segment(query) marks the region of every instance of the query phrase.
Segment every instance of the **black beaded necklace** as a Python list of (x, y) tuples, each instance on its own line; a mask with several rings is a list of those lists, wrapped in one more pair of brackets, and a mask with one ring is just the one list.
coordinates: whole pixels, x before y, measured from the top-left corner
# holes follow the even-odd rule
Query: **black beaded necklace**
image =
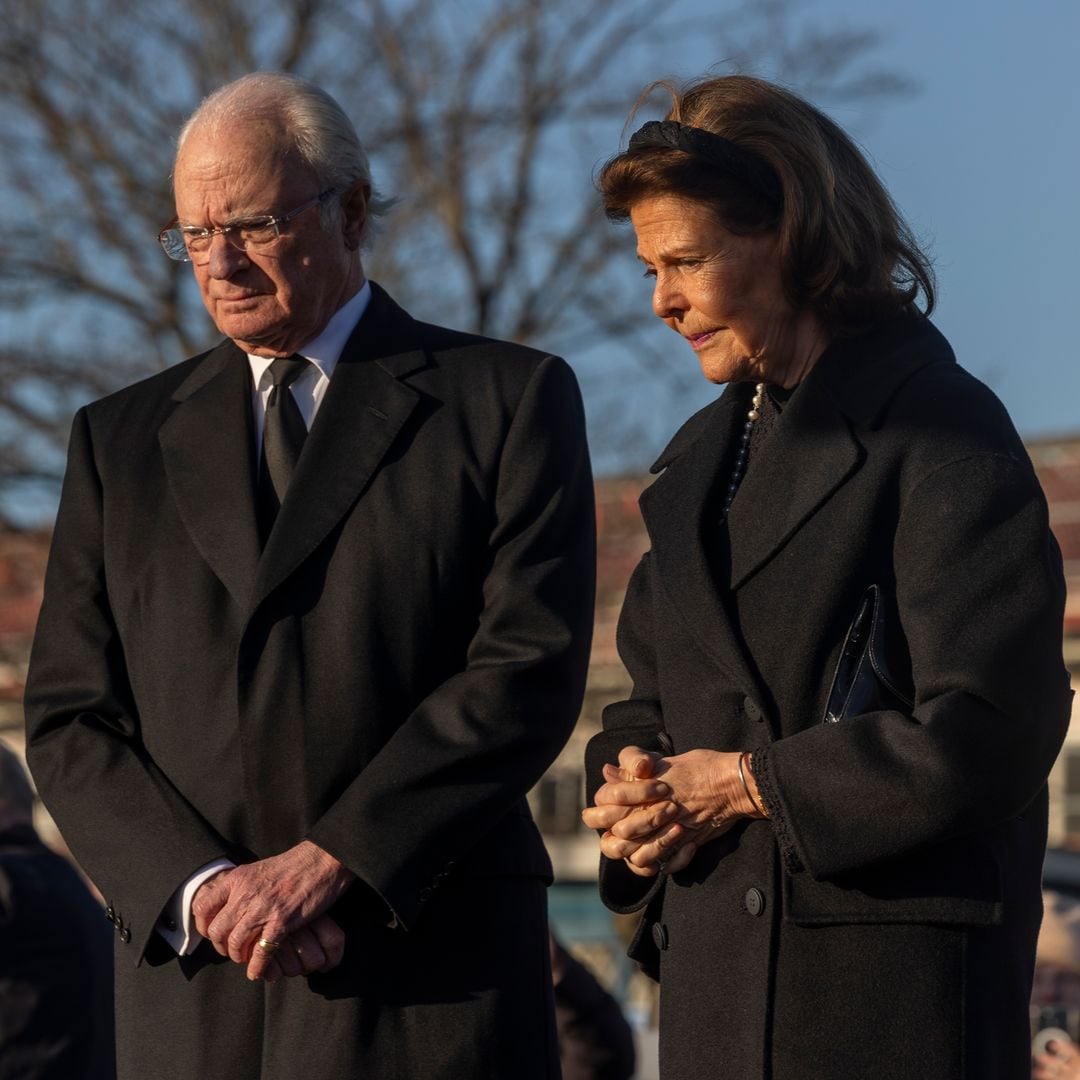
[(749, 451), (749, 447), (754, 424), (760, 417), (760, 410), (764, 400), (765, 383), (758, 383), (755, 387), (755, 391), (750, 410), (748, 411), (731, 477), (725, 496), (721, 515), (721, 521), (726, 518), (745, 472)]

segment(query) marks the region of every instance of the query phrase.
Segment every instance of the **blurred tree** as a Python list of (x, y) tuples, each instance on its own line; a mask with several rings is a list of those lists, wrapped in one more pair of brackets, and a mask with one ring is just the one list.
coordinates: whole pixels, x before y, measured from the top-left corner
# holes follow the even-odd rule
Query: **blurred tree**
[[(343, 103), (371, 149), (379, 189), (401, 198), (365, 261), (370, 273), (425, 319), (548, 347), (576, 360), (591, 349), (621, 347), (649, 379), (662, 380), (675, 370), (637, 335), (651, 316), (624, 234), (604, 222), (590, 184), (595, 164), (617, 149), (620, 128), (644, 83), (671, 70), (689, 71), (688, 56), (774, 73), (823, 102), (875, 99), (906, 90), (904, 79), (873, 67), (874, 33), (819, 28), (796, 0), (762, 0), (707, 13), (688, 0), (662, 5), (623, 0), (174, 0), (0, 0), (0, 354), (0, 507), (52, 506), (71, 414), (78, 405), (206, 347), (216, 337), (183, 266), (166, 260), (153, 238), (172, 213), (169, 180), (175, 131), (203, 94), (235, 76), (261, 67), (296, 72), (318, 81)], [(629, 379), (620, 376), (592, 401), (594, 442), (601, 461), (621, 461), (640, 436), (632, 423), (613, 422)]]

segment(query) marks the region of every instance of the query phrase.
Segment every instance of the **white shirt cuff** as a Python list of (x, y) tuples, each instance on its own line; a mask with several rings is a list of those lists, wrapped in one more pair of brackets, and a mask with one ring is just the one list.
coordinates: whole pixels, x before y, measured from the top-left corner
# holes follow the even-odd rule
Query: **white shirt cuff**
[(191, 954), (204, 938), (196, 928), (191, 909), (192, 901), (197, 890), (203, 883), (219, 871), (234, 868), (236, 864), (224, 857), (205, 865), (192, 874), (172, 895), (157, 923), (155, 928), (178, 955), (183, 956)]

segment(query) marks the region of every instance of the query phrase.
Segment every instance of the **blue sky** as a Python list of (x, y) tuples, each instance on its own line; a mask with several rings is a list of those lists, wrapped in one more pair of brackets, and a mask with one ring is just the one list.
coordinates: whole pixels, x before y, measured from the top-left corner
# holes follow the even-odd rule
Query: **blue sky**
[[(918, 236), (930, 249), (938, 275), (939, 301), (935, 321), (949, 338), (961, 363), (994, 388), (1025, 438), (1080, 432), (1080, 349), (1077, 344), (1080, 230), (1080, 4), (1073, 0), (1034, 0), (1024, 4), (990, 0), (914, 0), (887, 6), (849, 0), (807, 0), (807, 13), (826, 26), (879, 29), (882, 41), (875, 55), (881, 64), (911, 77), (916, 92), (875, 105), (830, 108), (831, 114), (859, 141)], [(710, 399), (711, 389), (702, 385), (700, 404)]]
[[(1080, 43), (1080, 5), (1073, 0), (1038, 0), (1030, 4), (914, 1), (879, 20), (887, 44), (882, 56), (903, 67), (920, 83), (921, 93), (883, 109), (865, 140), (885, 181), (917, 231), (931, 241), (940, 282), (939, 325), (950, 338), (962, 363), (991, 383), (1026, 436), (1080, 431), (1080, 348), (1077, 343), (1080, 231), (1080, 102), (1077, 78)], [(860, 7), (845, 0), (832, 0), (838, 11)]]
[[(911, 79), (913, 93), (877, 102), (825, 107), (858, 140), (935, 262), (940, 292), (935, 321), (950, 339), (962, 364), (994, 387), (1025, 438), (1080, 433), (1080, 357), (1074, 330), (1080, 242), (1080, 62), (1080, 0), (915, 0), (889, 5), (858, 0), (793, 0), (798, 19), (822, 29), (876, 30), (881, 38), (872, 63)], [(657, 321), (653, 330), (623, 348), (563, 349), (582, 379), (598, 472), (637, 472), (647, 467), (685, 417), (715, 396), (717, 389), (700, 377), (693, 353)], [(709, 0), (683, 0), (664, 9), (665, 57), (640, 55), (640, 86), (665, 74), (691, 78), (711, 68), (722, 70), (725, 5)], [(588, 169), (618, 149), (620, 132), (614, 127), (591, 135), (582, 169)], [(678, 379), (649, 379), (642, 372), (658, 351)], [(53, 493), (26, 507), (28, 519), (52, 512)], [(624, 254), (628, 273), (639, 277), (629, 233)], [(648, 282), (641, 280), (640, 304), (649, 309)], [(701, 31), (710, 18), (722, 31)], [(746, 0), (754, 6), (779, 0)]]

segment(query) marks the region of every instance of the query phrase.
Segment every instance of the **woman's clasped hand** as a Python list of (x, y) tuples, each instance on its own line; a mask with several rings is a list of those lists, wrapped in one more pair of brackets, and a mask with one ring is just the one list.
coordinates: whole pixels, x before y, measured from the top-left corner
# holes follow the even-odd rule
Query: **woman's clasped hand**
[(739, 776), (739, 753), (698, 749), (668, 757), (629, 745), (620, 752), (618, 764), (605, 764), (603, 771), (605, 782), (596, 793), (594, 806), (582, 811), (585, 825), (603, 831), (600, 843), (602, 854), (611, 859), (622, 859), (631, 872), (644, 877), (684, 870), (702, 845), (729, 830), (739, 819), (763, 817)]

